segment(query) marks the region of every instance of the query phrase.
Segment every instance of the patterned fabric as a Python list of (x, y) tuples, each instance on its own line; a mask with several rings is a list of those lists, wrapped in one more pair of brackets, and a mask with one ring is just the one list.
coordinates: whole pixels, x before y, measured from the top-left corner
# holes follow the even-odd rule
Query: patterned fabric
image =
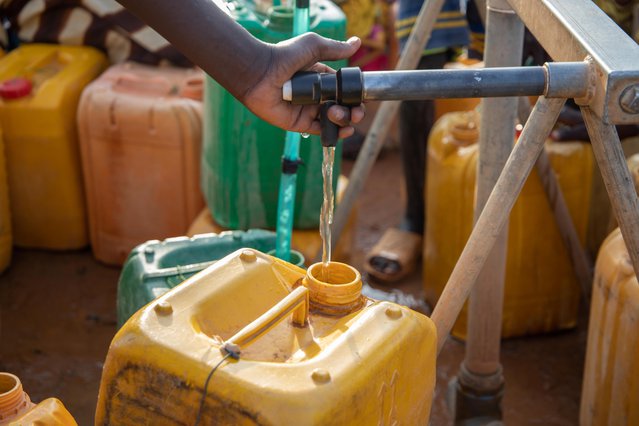
[(189, 61), (156, 32), (147, 26), (114, 0), (0, 0), (0, 14), (8, 25), (0, 33), (0, 44), (6, 49), (14, 48), (16, 43), (34, 42), (39, 43), (50, 43), (68, 45), (87, 45), (95, 47), (105, 52), (113, 63), (119, 63), (129, 60), (153, 65), (167, 62), (179, 66), (192, 66)]
[(639, 0), (595, 0), (595, 3), (629, 35), (635, 39), (635, 41), (639, 42), (639, 33), (637, 32), (633, 33), (633, 18), (636, 19), (638, 18), (633, 16), (639, 7)]
[[(483, 50), (483, 26), (474, 6), (474, 2), (470, 2), (466, 8), (466, 0), (446, 0), (438, 17), (429, 40), (423, 54), (439, 53), (457, 47), (468, 46), (470, 37), (468, 14), (474, 14), (472, 23), (473, 43), (472, 47)], [(400, 0), (399, 5), (397, 28), (397, 35), (403, 48), (416, 21), (424, 0)]]

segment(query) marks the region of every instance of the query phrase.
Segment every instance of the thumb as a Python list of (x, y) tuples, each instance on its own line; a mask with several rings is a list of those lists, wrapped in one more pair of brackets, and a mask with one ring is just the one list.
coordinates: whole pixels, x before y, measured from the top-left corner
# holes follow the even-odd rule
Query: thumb
[(359, 48), (361, 44), (361, 40), (356, 36), (350, 38), (345, 42), (320, 37), (318, 45), (316, 49), (317, 55), (317, 61), (334, 61), (348, 58), (354, 54)]
[(352, 37), (344, 42), (326, 38), (314, 33), (308, 33), (298, 37), (299, 46), (304, 48), (302, 49), (313, 57), (306, 58), (308, 64), (312, 64), (323, 61), (334, 61), (348, 58), (354, 54), (359, 48), (361, 44), (361, 40), (357, 37)]

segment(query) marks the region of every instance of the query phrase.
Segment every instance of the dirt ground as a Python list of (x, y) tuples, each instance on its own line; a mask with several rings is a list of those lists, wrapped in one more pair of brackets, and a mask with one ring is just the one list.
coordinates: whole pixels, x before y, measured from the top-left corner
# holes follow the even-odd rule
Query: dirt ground
[[(28, 250), (15, 250), (12, 267), (0, 277), (0, 371), (8, 371), (18, 375), (33, 400), (38, 401), (51, 396), (60, 398), (82, 426), (92, 424), (102, 366), (116, 324), (115, 303), (119, 269), (106, 267), (93, 260), (89, 251), (56, 253)], [(507, 386), (504, 401), (505, 423), (509, 425), (572, 425), (577, 423), (586, 334), (586, 319), (584, 313), (578, 329), (553, 335), (505, 341), (502, 347), (503, 362)], [(402, 214), (401, 185), (401, 167), (397, 150), (385, 151), (378, 161), (368, 182), (360, 205), (354, 258), (351, 263), (360, 269), (366, 252), (377, 240), (386, 228), (398, 223)], [(463, 357), (464, 344), (450, 339), (438, 361), (437, 388), (431, 419), (432, 425), (448, 425), (450, 421), (444, 396), (447, 382), (456, 372)], [(421, 273), (417, 271), (397, 287), (420, 300), (421, 295)], [(347, 161), (343, 168), (347, 173), (352, 165)], [(426, 309), (423, 304), (417, 308)]]

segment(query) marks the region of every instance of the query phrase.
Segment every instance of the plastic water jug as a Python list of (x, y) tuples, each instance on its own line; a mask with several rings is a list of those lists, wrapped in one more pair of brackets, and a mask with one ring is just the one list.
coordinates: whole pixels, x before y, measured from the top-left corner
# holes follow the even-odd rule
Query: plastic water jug
[[(534, 168), (510, 214), (502, 332), (504, 338), (571, 328), (576, 325), (580, 298), (580, 289), (567, 252), (558, 230), (548, 200)], [(435, 305), (464, 247), (472, 229), (478, 147), (479, 115), (475, 112), (445, 114), (435, 125), (428, 142), (426, 229), (424, 244), (424, 286), (428, 302)], [(546, 147), (553, 169), (557, 176), (578, 234), (583, 244), (586, 233), (593, 159), (590, 145), (582, 143), (557, 143), (547, 142)], [(466, 334), (467, 312), (464, 308), (453, 330), (453, 335), (463, 338)]]
[(361, 295), (361, 277), (356, 270), (345, 264), (333, 263), (324, 271), (321, 264), (314, 264), (307, 271), (254, 250), (244, 249), (230, 255), (176, 287), (138, 312), (122, 327), (113, 340), (104, 366), (96, 415), (96, 424), (194, 424), (199, 417), (200, 424), (293, 425), (361, 424), (427, 424), (435, 382), (436, 330), (430, 318), (395, 304), (371, 300)]
[[(277, 207), (285, 134), (283, 130), (267, 123), (253, 114), (211, 78), (207, 78), (205, 90), (204, 128), (202, 170), (202, 190), (214, 221), (226, 229), (275, 228), (277, 221)], [(298, 168), (294, 223), (296, 229), (317, 229), (323, 196), (321, 173), (322, 149), (318, 135), (301, 141), (300, 154), (303, 164)], [(273, 43), (291, 38), (293, 14), (292, 8), (276, 6), (263, 13), (253, 2), (232, 1), (226, 3), (232, 17), (258, 39)], [(310, 14), (310, 31), (333, 39), (344, 40), (346, 26), (344, 14), (335, 4), (327, 0), (311, 1)], [(335, 156), (334, 173), (336, 186), (341, 164), (341, 142)], [(346, 61), (327, 63), (334, 68), (344, 66)]]

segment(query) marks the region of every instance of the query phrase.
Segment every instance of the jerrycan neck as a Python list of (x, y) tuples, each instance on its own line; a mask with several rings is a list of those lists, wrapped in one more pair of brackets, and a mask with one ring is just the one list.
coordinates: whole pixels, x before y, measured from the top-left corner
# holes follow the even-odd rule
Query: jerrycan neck
[(8, 424), (11, 420), (16, 418), (32, 408), (34, 406), (29, 397), (23, 389), (20, 379), (15, 375), (8, 373), (0, 372), (0, 425)]
[(479, 136), (479, 131), (475, 115), (474, 113), (464, 114), (464, 120), (458, 121), (451, 124), (450, 131), (450, 135), (457, 146), (468, 146), (477, 143)]
[(362, 282), (360, 273), (354, 268), (346, 264), (337, 262), (329, 262), (326, 266), (320, 262), (310, 266), (304, 279), (304, 285), (309, 289), (310, 299), (310, 312), (336, 316), (341, 316), (357, 311), (363, 307), (365, 299), (361, 294)]

